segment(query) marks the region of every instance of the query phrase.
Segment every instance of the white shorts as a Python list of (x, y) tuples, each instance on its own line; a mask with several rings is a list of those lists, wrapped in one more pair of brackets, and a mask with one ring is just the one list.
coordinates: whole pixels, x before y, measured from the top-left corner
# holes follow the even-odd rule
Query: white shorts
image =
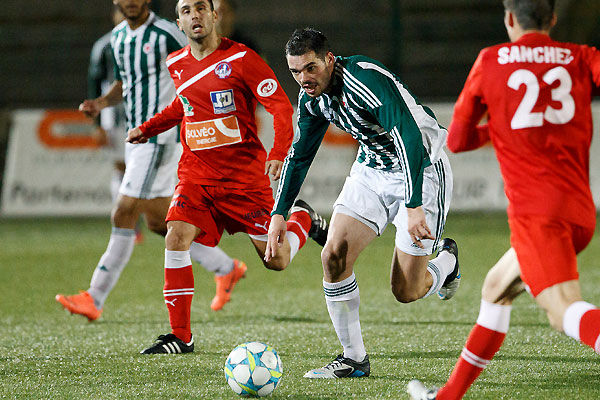
[(396, 227), (395, 245), (401, 251), (407, 254), (419, 256), (432, 254), (436, 249), (441, 238), (450, 205), (453, 185), (451, 168), (446, 154), (442, 153), (441, 157), (435, 164), (425, 168), (424, 173), (422, 199), (427, 224), (436, 240), (422, 239), (423, 249), (414, 244), (408, 232), (407, 223), (407, 214), (404, 197), (405, 191), (405, 180), (403, 172), (392, 172), (376, 170), (355, 162), (339, 196), (334, 204), (334, 214), (339, 213), (348, 215), (364, 223), (372, 229), (377, 235), (381, 235), (391, 221)]
[(149, 199), (172, 196), (177, 182), (177, 166), (182, 153), (182, 147), (180, 143), (159, 144), (153, 143), (135, 144), (125, 143), (125, 159), (126, 167), (122, 182), (119, 189), (119, 193), (127, 196), (142, 199)]

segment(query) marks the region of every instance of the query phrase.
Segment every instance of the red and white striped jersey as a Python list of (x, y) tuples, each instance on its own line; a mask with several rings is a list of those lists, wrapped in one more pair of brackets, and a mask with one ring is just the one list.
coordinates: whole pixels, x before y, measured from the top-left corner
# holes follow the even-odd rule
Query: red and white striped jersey
[[(513, 43), (506, 43), (487, 48), (481, 51), (468, 77), (463, 90), (456, 104), (448, 138), (448, 148), (454, 152), (464, 151), (479, 147), (489, 138), (494, 146), (504, 181), (506, 194), (509, 200), (508, 215), (539, 215), (559, 217), (583, 226), (593, 226), (595, 222), (595, 211), (589, 183), (589, 151), (592, 135), (591, 99), (600, 86), (600, 51), (587, 46), (554, 41), (547, 35), (539, 33), (528, 33)], [(487, 111), (488, 125), (476, 127)]]
[(177, 97), (168, 107), (140, 126), (146, 137), (152, 137), (181, 122), (181, 139), (183, 151), (178, 170), (179, 180), (198, 184), (237, 188), (248, 188), (270, 184), (265, 172), (266, 152), (257, 134), (255, 112), (258, 101), (274, 116), (274, 145), (267, 160), (284, 160), (293, 138), (292, 116), (294, 109), (270, 67), (252, 50), (242, 44), (223, 38), (219, 46), (213, 53), (198, 61), (191, 53), (189, 45), (169, 55), (167, 65), (176, 88)]

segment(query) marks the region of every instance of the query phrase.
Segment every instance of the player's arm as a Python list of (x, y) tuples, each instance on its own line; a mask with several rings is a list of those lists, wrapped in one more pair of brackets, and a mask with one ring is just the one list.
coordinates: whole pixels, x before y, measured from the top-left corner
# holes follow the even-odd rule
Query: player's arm
[(293, 137), (293, 126), (292, 122), (293, 108), (286, 94), (277, 79), (273, 71), (264, 61), (261, 57), (252, 50), (249, 49), (244, 59), (244, 68), (243, 75), (245, 82), (249, 89), (255, 97), (273, 117), (274, 139), (273, 146), (267, 157), (267, 162), (265, 168), (265, 173), (271, 175), (273, 180), (279, 180), (283, 165), (283, 161), (290, 147)]
[(267, 246), (265, 253), (265, 260), (268, 261), (276, 255), (277, 248), (283, 244), (286, 230), (285, 216), (286, 216), (300, 190), (312, 162), (327, 130), (329, 123), (318, 111), (310, 109), (307, 100), (301, 90), (298, 105), (298, 122), (291, 150), (285, 159), (281, 177), (277, 191), (268, 234)]
[(102, 109), (118, 104), (122, 101), (122, 82), (119, 80), (115, 80), (111, 86), (105, 94), (99, 97), (92, 99), (87, 99), (82, 102), (78, 109), (88, 116), (93, 118), (97, 117)]
[(472, 150), (476, 149), (486, 144), (489, 140), (489, 130), (487, 124), (479, 125), (487, 110), (487, 108), (482, 99), (481, 88), (481, 81), (482, 75), (481, 64), (482, 54), (481, 52), (470, 72), (464, 87), (455, 105), (454, 111), (451, 123), (448, 130), (447, 147), (454, 153)]
[(183, 106), (177, 95), (172, 103), (167, 106), (160, 112), (156, 114), (150, 119), (138, 127), (131, 129), (128, 133), (127, 142), (135, 144), (140, 143), (144, 143), (148, 141), (148, 139), (168, 130), (181, 123), (184, 117)]

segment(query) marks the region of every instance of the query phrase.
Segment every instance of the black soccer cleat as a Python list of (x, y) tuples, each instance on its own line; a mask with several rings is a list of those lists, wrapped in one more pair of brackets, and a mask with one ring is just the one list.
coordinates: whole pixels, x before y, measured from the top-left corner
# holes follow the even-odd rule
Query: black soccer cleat
[(309, 206), (306, 202), (298, 198), (294, 203), (290, 211), (292, 213), (299, 211), (303, 211), (308, 213), (312, 221), (311, 227), (309, 231), (308, 236), (310, 237), (321, 246), (325, 245), (327, 239), (328, 229), (328, 225), (326, 220)]
[(455, 256), (456, 261), (455, 266), (453, 270), (446, 278), (441, 288), (438, 292), (438, 296), (443, 300), (448, 300), (454, 296), (458, 289), (460, 285), (461, 275), (459, 266), (458, 253), (458, 248), (456, 242), (452, 239), (448, 238), (444, 238), (441, 243), (439, 247), (438, 256), (442, 251), (446, 251)]
[(186, 343), (171, 333), (159, 336), (156, 341), (153, 345), (141, 351), (140, 354), (171, 354), (190, 353), (194, 351), (194, 346), (193, 335), (190, 342)]
[(304, 378), (321, 379), (363, 377), (368, 377), (370, 374), (370, 364), (368, 355), (367, 354), (361, 362), (355, 361), (340, 354), (330, 363), (321, 368), (314, 369), (305, 373)]

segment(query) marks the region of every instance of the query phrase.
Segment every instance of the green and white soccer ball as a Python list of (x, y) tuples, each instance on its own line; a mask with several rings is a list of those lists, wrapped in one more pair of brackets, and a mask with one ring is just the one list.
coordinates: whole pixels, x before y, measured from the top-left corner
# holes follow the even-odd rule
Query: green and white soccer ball
[(227, 382), (233, 391), (239, 395), (246, 396), (262, 397), (271, 394), (279, 383), (283, 373), (281, 360), (276, 351), (269, 345), (259, 342), (248, 342), (238, 346), (231, 351), (225, 363), (224, 371)]

